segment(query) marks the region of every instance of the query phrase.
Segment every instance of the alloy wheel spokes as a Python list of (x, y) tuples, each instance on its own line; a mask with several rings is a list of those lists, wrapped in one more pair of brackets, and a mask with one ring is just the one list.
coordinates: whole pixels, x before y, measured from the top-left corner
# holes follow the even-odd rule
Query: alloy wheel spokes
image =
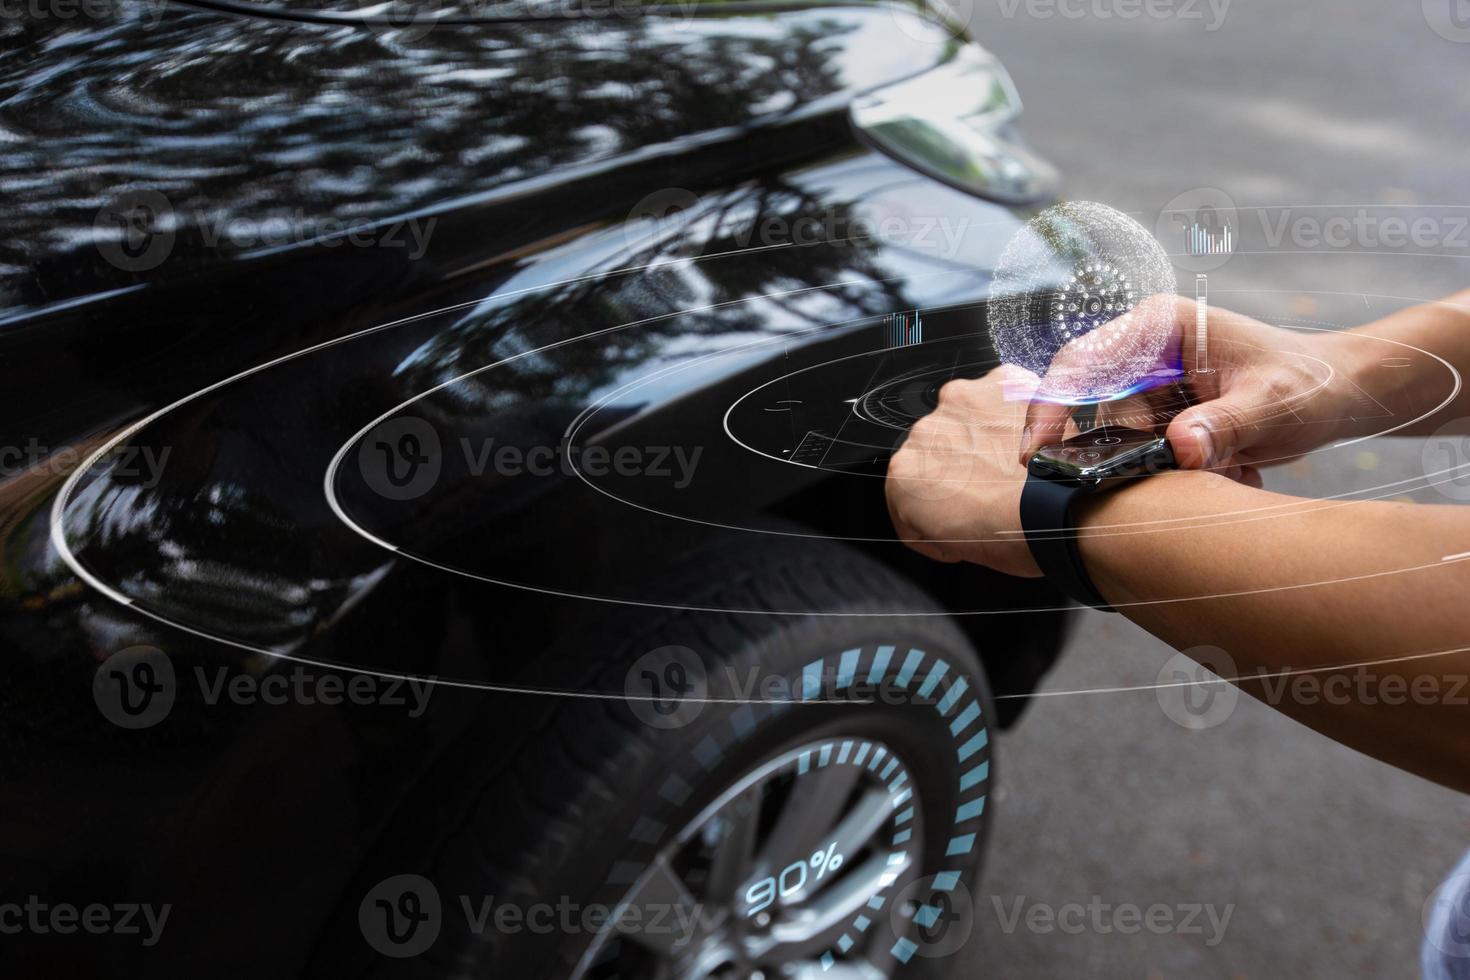
[(726, 814), (722, 815), (721, 836), (714, 848), (706, 890), (711, 901), (730, 906), (734, 905), (737, 891), (750, 875), (757, 848), (761, 810), (765, 795), (764, 785), (756, 787), (732, 801)]
[[(816, 847), (826, 847), (836, 854), (857, 856), (892, 815), (889, 795), (880, 788), (872, 787), (863, 792), (835, 826), (818, 835)], [(837, 875), (809, 876), (803, 887), (782, 898), (783, 906), (795, 905), (811, 899), (836, 879)]]
[(918, 867), (923, 818), (900, 761), (882, 743), (860, 739), (837, 739), (793, 749), (750, 772), (702, 810), (647, 865), (621, 904), (646, 918), (655, 913), (676, 927), (659, 930), (616, 927), (612, 946), (593, 945), (586, 958), (631, 966), (608, 976), (636, 975), (644, 980), (730, 980), (753, 976), (834, 980), (882, 980), (893, 972), (891, 909), (885, 902)]
[(844, 812), (848, 798), (861, 777), (862, 770), (854, 766), (833, 766), (802, 775), (794, 782), (781, 810), (780, 815), (752, 871), (754, 875), (772, 874), (800, 859), (804, 860), (826, 843), (825, 834), (832, 829)]
[(665, 925), (659, 928), (632, 928), (632, 920), (625, 931), (629, 938), (664, 959), (679, 959), (688, 955), (691, 946), (698, 946), (713, 924), (710, 910), (704, 909), (664, 855), (660, 855), (633, 891), (628, 894), (622, 904), (637, 912), (639, 924), (656, 915)]

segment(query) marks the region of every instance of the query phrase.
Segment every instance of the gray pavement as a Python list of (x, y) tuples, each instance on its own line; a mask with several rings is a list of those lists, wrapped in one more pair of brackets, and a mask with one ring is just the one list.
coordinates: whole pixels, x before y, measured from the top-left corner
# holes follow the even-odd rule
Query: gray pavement
[[(960, 975), (998, 977), (1315, 978), (1415, 976), (1423, 904), (1470, 843), (1470, 799), (1359, 755), (1243, 696), (1220, 724), (1194, 731), (1171, 720), (1168, 697), (1145, 691), (1045, 697), (998, 747), (991, 856)], [(1470, 46), (1432, 31), (1420, 2), (1233, 0), (1212, 31), (1219, 5), (1108, 0), (976, 0), (968, 10), (979, 38), (1006, 62), (1026, 102), (1025, 132), (1067, 174), (1067, 194), (1133, 212), (1148, 228), (1172, 198), (1198, 187), (1220, 188), (1236, 202), (1244, 235), (1239, 253), (1209, 274), (1213, 301), (1282, 322), (1332, 326), (1360, 324), (1418, 298), (1435, 298), (1470, 283), (1470, 243), (1460, 245), (1450, 204), (1470, 205)], [(1119, 617), (1089, 613), (1046, 687), (1050, 691), (1153, 684), (1172, 651)], [(1393, 439), (1328, 453), (1269, 475), (1271, 488), (1318, 497), (1422, 474), (1421, 440)], [(1264, 240), (1276, 222), (1351, 215), (1357, 203), (1395, 205), (1405, 217), (1430, 217), (1441, 240), (1423, 248), (1356, 238), (1346, 248)], [(1129, 906), (1155, 910), (1154, 930), (1130, 918)], [(1123, 16), (1137, 8), (1175, 11), (1167, 16)], [(1412, 498), (1449, 503), (1433, 489)]]

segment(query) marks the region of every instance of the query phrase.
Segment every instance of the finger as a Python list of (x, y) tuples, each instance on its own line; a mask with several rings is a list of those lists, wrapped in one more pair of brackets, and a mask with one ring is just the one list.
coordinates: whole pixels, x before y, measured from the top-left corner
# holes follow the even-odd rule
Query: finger
[(1195, 300), (1175, 294), (1157, 294), (1140, 303), (1137, 310), (1147, 318), (1169, 321), (1169, 337), (1161, 361), (1161, 366), (1182, 368), (1186, 371), (1215, 359), (1201, 350), (1211, 333), (1230, 328), (1250, 319), (1221, 308), (1198, 304)]
[(1042, 446), (1062, 441), (1075, 407), (1033, 398), (1028, 406), (1021, 437), (1021, 460), (1023, 464), (1029, 463), (1031, 456)]
[(1166, 433), (1179, 465), (1186, 469), (1209, 469), (1229, 465), (1243, 452), (1266, 440), (1270, 429), (1262, 424), (1281, 413), (1282, 408), (1269, 392), (1256, 385), (1231, 390), (1220, 397), (1184, 410), (1169, 423)]
[[(1172, 294), (1159, 294), (1145, 298), (1137, 306), (1091, 331), (1064, 344), (1053, 356), (1029, 406), (1023, 435), (1022, 462), (1026, 462), (1039, 446), (1062, 440), (1067, 420), (1075, 413), (1075, 407), (1065, 403), (1077, 400), (1083, 393), (1096, 394), (1098, 381), (1107, 375), (1100, 370), (1113, 352), (1151, 344), (1154, 330), (1165, 329), (1168, 341), (1153, 364), (1128, 364), (1131, 381), (1178, 364), (1187, 340), (1186, 331), (1193, 318), (1193, 305)], [(1099, 409), (1098, 421), (1136, 412), (1143, 420), (1150, 417), (1148, 394), (1131, 396), (1118, 404)], [(1139, 426), (1152, 428), (1152, 422)]]

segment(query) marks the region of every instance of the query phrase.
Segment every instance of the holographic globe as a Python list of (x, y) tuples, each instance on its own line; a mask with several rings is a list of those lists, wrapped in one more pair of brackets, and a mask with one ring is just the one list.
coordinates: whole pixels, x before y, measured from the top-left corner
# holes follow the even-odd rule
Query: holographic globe
[(1002, 361), (1021, 366), (1041, 379), (1035, 397), (1071, 404), (1104, 401), (1140, 388), (1161, 366), (1161, 359), (1174, 329), (1173, 295), (1176, 287), (1172, 266), (1163, 248), (1137, 221), (1107, 206), (1089, 202), (1068, 202), (1044, 210), (1017, 232), (1004, 250), (991, 285), (988, 318), (992, 343)]

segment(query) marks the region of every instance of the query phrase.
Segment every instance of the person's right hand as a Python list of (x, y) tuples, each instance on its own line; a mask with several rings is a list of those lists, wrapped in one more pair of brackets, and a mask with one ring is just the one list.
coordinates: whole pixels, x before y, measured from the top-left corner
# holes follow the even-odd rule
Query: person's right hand
[[(1304, 454), (1336, 436), (1352, 413), (1351, 398), (1357, 393), (1347, 376), (1347, 359), (1335, 334), (1289, 331), (1215, 306), (1208, 309), (1206, 326), (1209, 373), (1193, 373), (1196, 350), (1196, 303), (1182, 296), (1160, 295), (1144, 300), (1137, 313), (1166, 316), (1173, 326), (1164, 362), (1185, 369), (1175, 383), (1099, 406), (1098, 420), (1160, 431), (1168, 437), (1180, 466), (1187, 469), (1242, 469), (1244, 480), (1258, 482), (1253, 468)], [(1021, 449), (1024, 462), (1042, 445), (1061, 441), (1076, 406), (1034, 398), (1029, 405)], [(1058, 352), (1047, 374), (1063, 375), (1083, 356), (1075, 343)], [(1098, 329), (1130, 329), (1124, 317)], [(1187, 400), (1189, 407), (1170, 418), (1163, 414)]]

